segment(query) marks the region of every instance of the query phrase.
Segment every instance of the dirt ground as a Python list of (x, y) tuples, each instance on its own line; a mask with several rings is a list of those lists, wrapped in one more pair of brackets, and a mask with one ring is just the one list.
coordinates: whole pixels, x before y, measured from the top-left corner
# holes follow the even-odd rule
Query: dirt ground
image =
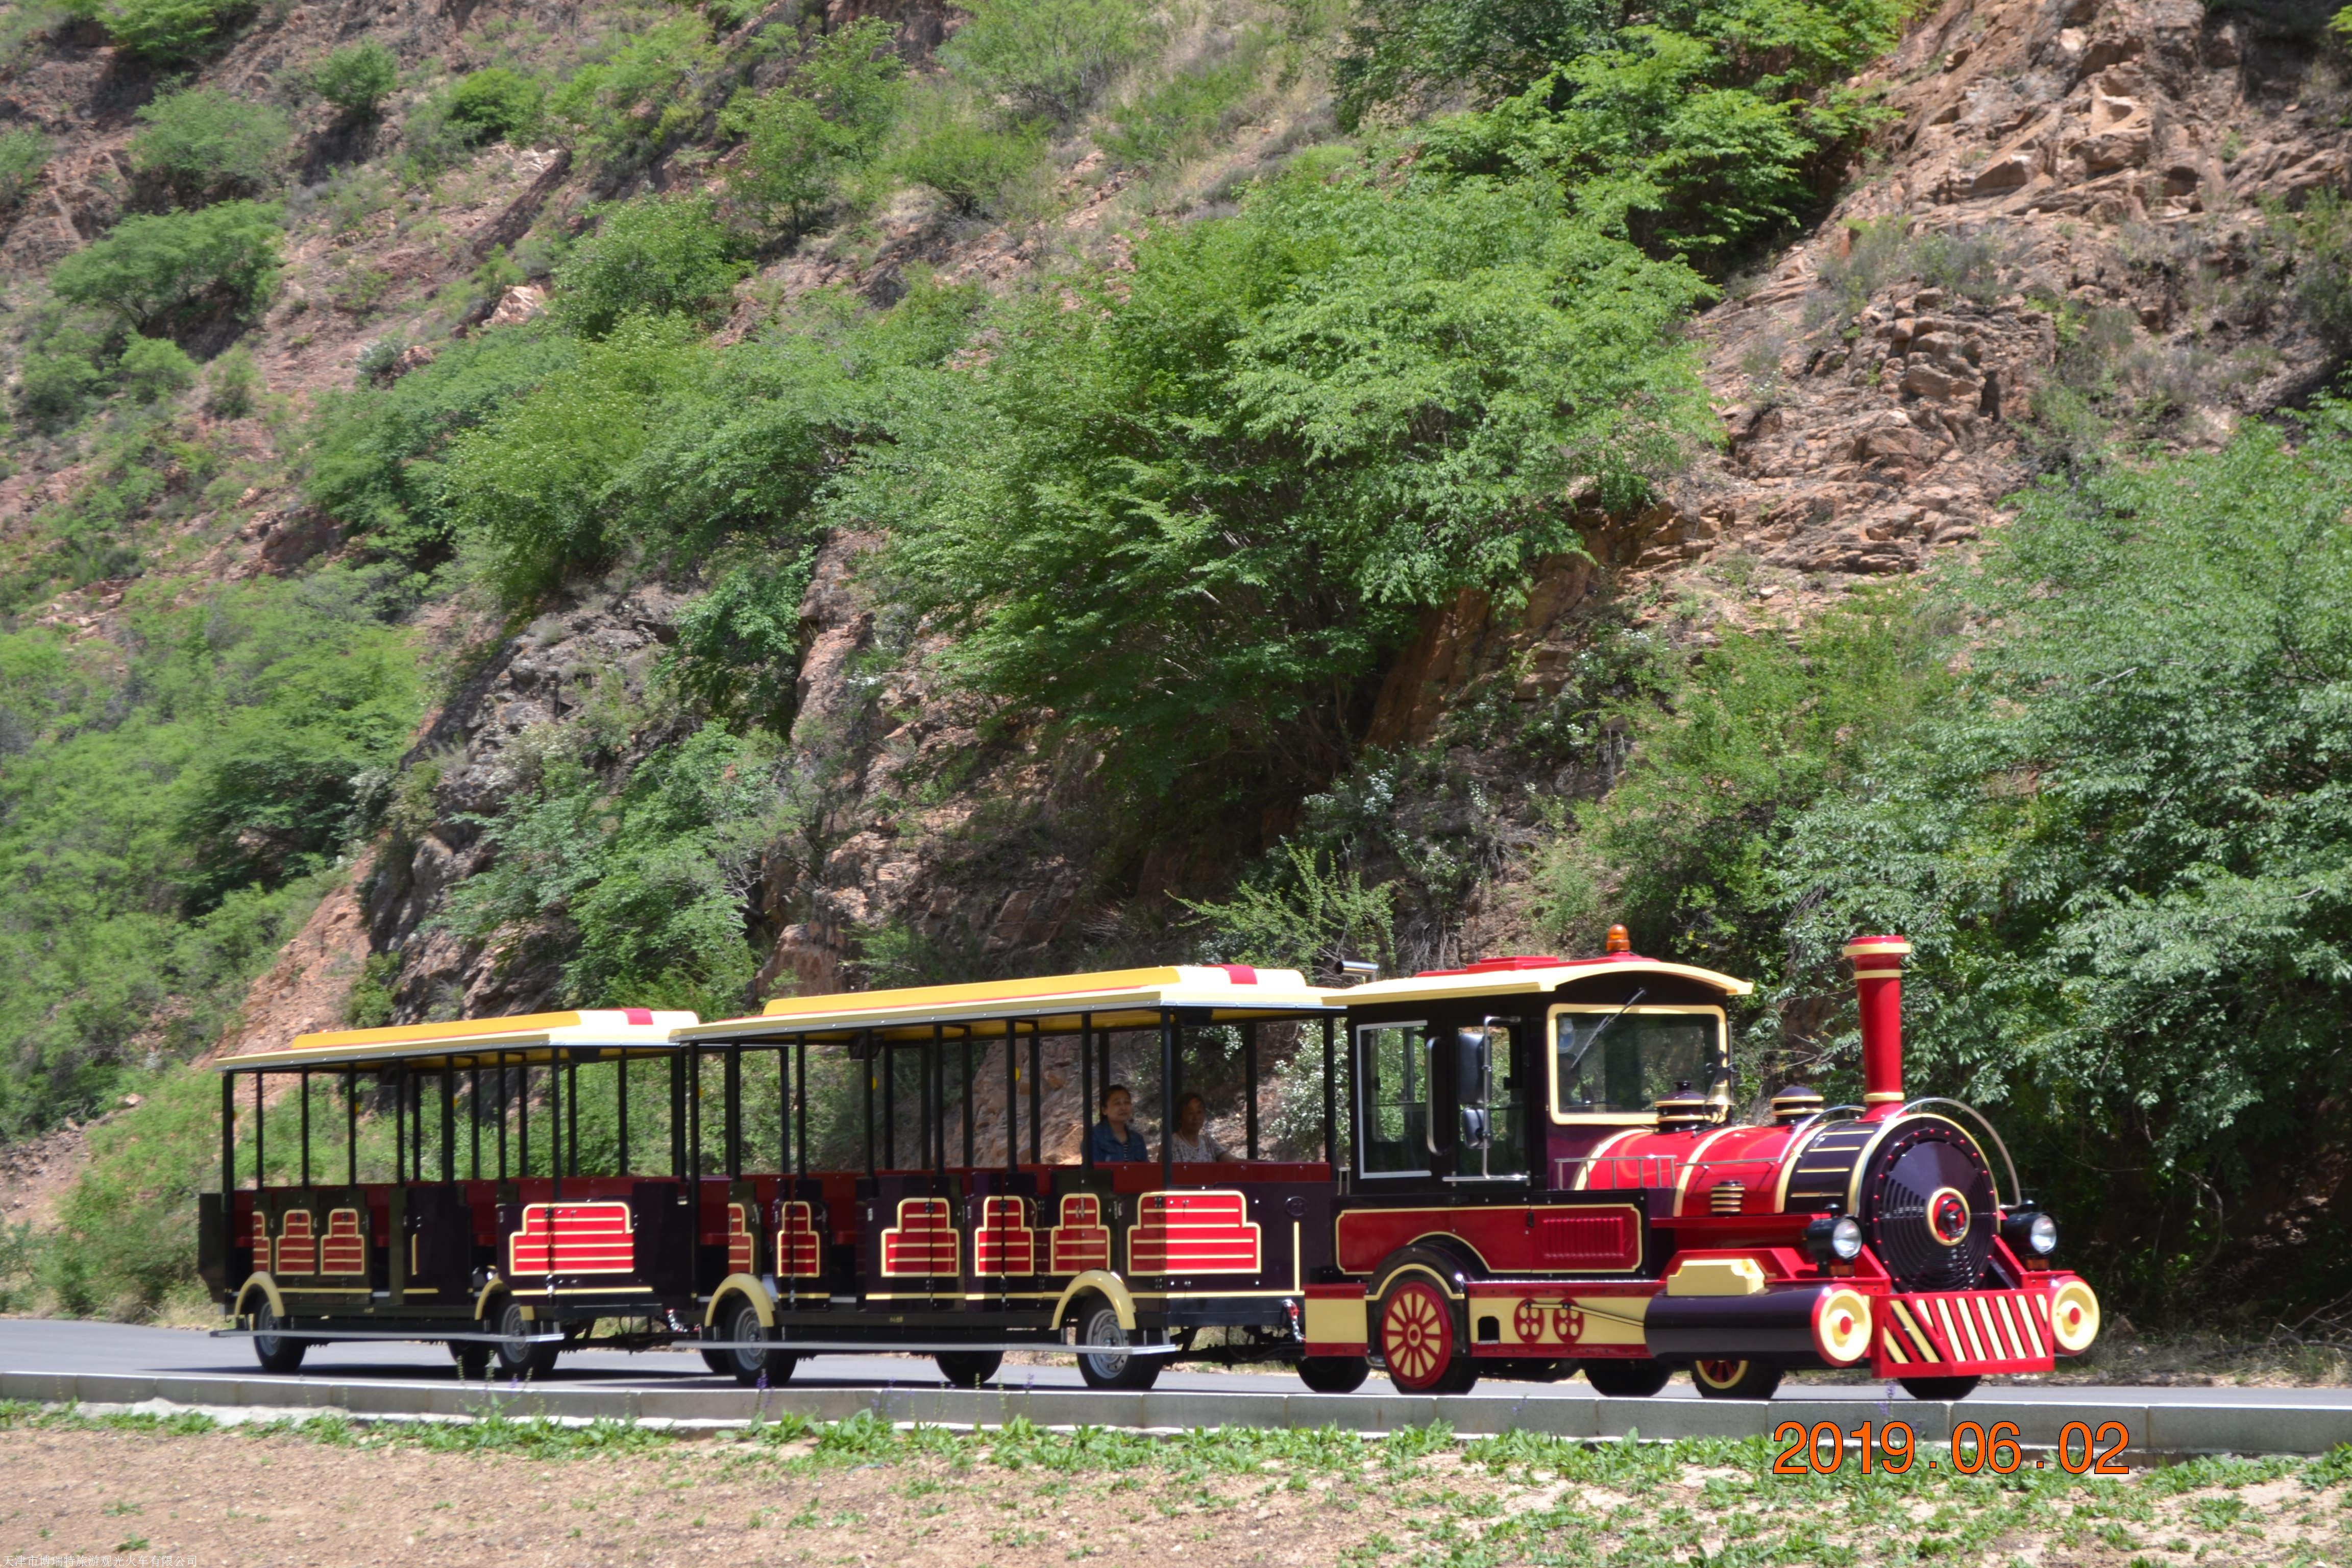
[(91, 1418), (16, 1405), (0, 1417), (0, 1563), (693, 1564), (706, 1563), (1057, 1565), (1096, 1558), (1129, 1565), (1824, 1563), (1937, 1563), (2162, 1568), (2248, 1563), (2289, 1568), (2352, 1562), (2352, 1452), (2326, 1460), (2204, 1461), (2114, 1479), (2082, 1479), (2031, 1463), (2007, 1479), (1928, 1472), (1777, 1476), (1762, 1444), (1581, 1445), (1518, 1436), (1464, 1446), (1439, 1430), (1369, 1442), (1336, 1433), (1226, 1433), (1160, 1440), (1114, 1434), (897, 1432), (871, 1419), (697, 1441), (621, 1426), (361, 1428), (337, 1420), (266, 1428), (217, 1428), (200, 1416)]

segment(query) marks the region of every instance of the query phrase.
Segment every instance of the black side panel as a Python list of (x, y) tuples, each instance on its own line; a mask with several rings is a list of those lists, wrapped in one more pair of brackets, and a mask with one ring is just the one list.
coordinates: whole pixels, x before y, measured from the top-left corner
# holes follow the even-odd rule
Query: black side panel
[(662, 1297), (688, 1296), (692, 1290), (693, 1238), (689, 1206), (679, 1201), (684, 1184), (674, 1181), (641, 1181), (634, 1184), (631, 1202), (636, 1240), (635, 1252), (639, 1278)]
[(455, 1186), (425, 1185), (409, 1188), (404, 1216), (411, 1270), (404, 1289), (435, 1305), (464, 1301), (470, 1307), (469, 1280), (472, 1261), (471, 1215), (463, 1190)]
[(226, 1220), (221, 1193), (205, 1192), (198, 1194), (198, 1259), (200, 1278), (216, 1298), (227, 1290), (228, 1258)]

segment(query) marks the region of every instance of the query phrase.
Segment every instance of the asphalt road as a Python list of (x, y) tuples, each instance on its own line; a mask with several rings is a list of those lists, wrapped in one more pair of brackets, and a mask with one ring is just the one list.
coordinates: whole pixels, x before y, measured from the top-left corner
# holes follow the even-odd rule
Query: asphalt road
[[(247, 1340), (209, 1338), (204, 1331), (71, 1321), (0, 1319), (0, 1372), (259, 1374)], [(2158, 1406), (2191, 1407), (2205, 1405), (2352, 1408), (2352, 1388), (2052, 1386), (1993, 1377), (1983, 1391), (2005, 1400), (2088, 1405), (2116, 1397)], [(601, 1386), (732, 1388), (732, 1380), (716, 1377), (689, 1352), (587, 1352), (564, 1354), (548, 1383)], [(378, 1342), (317, 1345), (309, 1353), (299, 1380), (351, 1382), (455, 1379), (455, 1367), (442, 1345)], [(793, 1387), (938, 1388), (943, 1384), (929, 1358), (875, 1355), (824, 1355), (802, 1363)], [(1165, 1392), (1304, 1393), (1303, 1384), (1287, 1373), (1221, 1371), (1179, 1365), (1163, 1373), (1156, 1387)], [(1782, 1397), (1885, 1401), (1890, 1392), (1881, 1384), (1798, 1376), (1783, 1384)], [(1084, 1386), (1073, 1362), (1008, 1365), (995, 1383), (1011, 1388), (1076, 1389)], [(1577, 1379), (1557, 1384), (1482, 1383), (1479, 1392), (1507, 1392), (1518, 1398), (1591, 1397), (1590, 1386)], [(1677, 1377), (1659, 1399), (1696, 1399), (1688, 1382)], [(1377, 1374), (1364, 1385), (1367, 1394), (1393, 1392)]]

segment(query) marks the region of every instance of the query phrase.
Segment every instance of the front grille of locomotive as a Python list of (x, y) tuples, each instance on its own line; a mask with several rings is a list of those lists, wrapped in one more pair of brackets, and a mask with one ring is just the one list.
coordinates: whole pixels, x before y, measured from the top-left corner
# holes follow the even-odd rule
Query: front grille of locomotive
[[(1872, 1122), (1841, 1123), (1821, 1131), (1800, 1152), (1787, 1188), (1787, 1213), (1845, 1211), (1850, 1200), (1869, 1245), (1901, 1291), (1969, 1289), (1981, 1283), (1999, 1216), (1994, 1184), (1985, 1158), (1963, 1129), (1936, 1117), (1907, 1118), (1893, 1129)], [(1867, 1159), (1860, 1183), (1853, 1178), (1857, 1163)]]

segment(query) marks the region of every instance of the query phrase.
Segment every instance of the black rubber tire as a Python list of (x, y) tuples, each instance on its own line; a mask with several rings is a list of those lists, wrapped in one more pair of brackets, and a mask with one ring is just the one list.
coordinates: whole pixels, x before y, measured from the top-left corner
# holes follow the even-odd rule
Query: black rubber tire
[(1650, 1397), (1660, 1392), (1671, 1378), (1671, 1369), (1653, 1359), (1608, 1359), (1585, 1360), (1579, 1366), (1595, 1391), (1609, 1397)]
[(491, 1348), (488, 1343), (479, 1341), (451, 1341), (447, 1347), (461, 1380), (478, 1381), (487, 1377), (491, 1359)]
[(995, 1376), (1003, 1364), (1003, 1353), (999, 1352), (944, 1352), (936, 1353), (934, 1359), (941, 1374), (950, 1384), (960, 1388), (975, 1388)]
[[(1157, 1380), (1163, 1358), (1129, 1355), (1097, 1356), (1081, 1353), (1076, 1359), (1082, 1378), (1091, 1389), (1140, 1393), (1150, 1388)], [(1081, 1306), (1078, 1315), (1078, 1342), (1082, 1345), (1125, 1345), (1134, 1342), (1118, 1322), (1117, 1313), (1108, 1301), (1097, 1297)]]
[(1298, 1363), (1296, 1371), (1309, 1391), (1320, 1394), (1342, 1394), (1355, 1392), (1369, 1378), (1370, 1369), (1368, 1361), (1360, 1357), (1305, 1357)]
[[(544, 1377), (553, 1370), (561, 1346), (555, 1342), (524, 1343), (515, 1340), (502, 1340), (492, 1343), (492, 1366), (498, 1375), (512, 1379)], [(503, 1297), (493, 1307), (494, 1319), (482, 1324), (486, 1331), (518, 1336), (543, 1331), (543, 1326), (524, 1317), (521, 1304), (510, 1297)]]
[(257, 1363), (264, 1371), (275, 1373), (290, 1373), (299, 1371), (310, 1342), (305, 1340), (279, 1338), (268, 1333), (268, 1330), (285, 1325), (264, 1299), (252, 1315), (256, 1332), (252, 1342)]
[[(724, 1370), (744, 1387), (757, 1387), (764, 1375), (768, 1387), (779, 1387), (790, 1382), (799, 1358), (781, 1351), (738, 1350), (717, 1352), (725, 1359)], [(740, 1342), (772, 1339), (772, 1331), (761, 1323), (756, 1306), (747, 1298), (737, 1297), (719, 1324), (726, 1339)]]
[(1973, 1393), (1982, 1380), (1979, 1375), (1897, 1379), (1900, 1385), (1915, 1399), (1926, 1402), (1948, 1402), (1964, 1399)]
[(1779, 1365), (1751, 1361), (1701, 1361), (1691, 1367), (1692, 1384), (1701, 1397), (1733, 1400), (1769, 1400), (1781, 1382), (1785, 1369)]
[(706, 1365), (712, 1373), (721, 1376), (733, 1377), (733, 1362), (729, 1352), (714, 1350), (705, 1349), (698, 1352)]

